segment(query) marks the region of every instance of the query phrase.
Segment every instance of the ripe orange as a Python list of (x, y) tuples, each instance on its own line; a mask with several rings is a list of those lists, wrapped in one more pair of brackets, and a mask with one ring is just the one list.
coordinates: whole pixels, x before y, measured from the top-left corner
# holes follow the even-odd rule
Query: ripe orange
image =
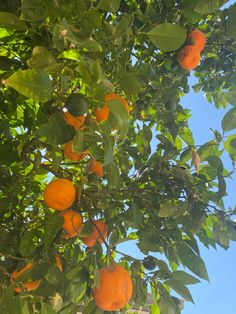
[(200, 61), (200, 53), (198, 49), (195, 46), (187, 45), (182, 48), (181, 48), (177, 54), (177, 60), (180, 65), (183, 69), (190, 70), (196, 68)]
[(78, 129), (83, 129), (84, 124), (85, 122), (86, 116), (81, 116), (75, 117), (68, 112), (63, 112), (65, 118), (68, 124), (72, 126), (77, 130)]
[(101, 163), (95, 160), (91, 160), (88, 165), (88, 169), (90, 173), (91, 172), (97, 174), (97, 176), (102, 177), (103, 175), (103, 167)]
[(97, 123), (101, 122), (102, 121), (108, 120), (109, 114), (109, 107), (105, 105), (104, 107), (100, 108), (96, 108), (94, 113)]
[(65, 212), (61, 215), (63, 215), (64, 221), (63, 228), (65, 232), (66, 233), (62, 235), (62, 237), (68, 239), (68, 238), (72, 238), (78, 235), (82, 229), (82, 223), (83, 225), (82, 216), (77, 212), (72, 210), (70, 211)]
[(100, 269), (99, 274), (100, 281), (98, 287), (93, 288), (92, 293), (94, 301), (98, 307), (106, 311), (117, 311), (123, 308), (130, 300), (132, 296), (133, 288), (132, 280), (128, 271), (123, 268), (117, 264), (113, 264), (111, 265)]
[(71, 141), (67, 143), (66, 143), (64, 147), (64, 156), (69, 159), (73, 161), (78, 161), (82, 160), (88, 155), (89, 151), (87, 150), (83, 151), (85, 152), (80, 153), (74, 152), (72, 149), (72, 141)]
[[(96, 242), (98, 242), (102, 244), (105, 241), (102, 239), (106, 239), (107, 237), (107, 225), (102, 221), (99, 220), (94, 222), (94, 223), (97, 227), (97, 229), (94, 225), (92, 231), (89, 237), (83, 238), (82, 237), (82, 241), (89, 247), (92, 247), (96, 245)], [(101, 238), (100, 232), (102, 235), (102, 237)], [(99, 228), (100, 233), (98, 231)]]
[[(106, 105), (101, 108), (96, 108), (94, 113), (96, 120), (98, 123), (102, 121), (108, 120), (110, 108)], [(105, 103), (108, 103), (109, 101), (116, 100), (120, 101), (125, 108), (128, 112), (129, 114), (130, 108), (128, 104), (125, 99), (124, 99), (119, 95), (114, 93), (110, 93), (110, 94), (105, 95)]]
[(70, 207), (74, 202), (76, 198), (76, 190), (73, 184), (70, 180), (62, 178), (61, 178), (50, 182), (46, 187), (43, 194), (44, 198), (44, 200), (47, 206), (56, 210), (62, 211)]
[[(22, 287), (17, 287), (13, 290), (18, 293), (19, 293), (25, 289), (28, 292), (32, 291), (36, 289), (37, 289), (40, 284), (41, 280), (35, 280), (33, 281), (29, 280), (28, 282), (24, 283), (22, 283)], [(25, 272), (29, 269), (32, 268), (33, 264), (32, 262), (29, 262), (24, 268), (19, 271), (14, 271), (11, 276), (11, 282), (13, 278), (14, 279), (16, 280), (19, 277)], [(19, 280), (20, 282), (20, 277)]]
[(195, 46), (199, 51), (200, 52), (204, 49), (206, 42), (206, 37), (204, 33), (196, 29), (194, 29), (188, 34), (187, 39), (187, 43), (191, 45), (191, 44)]

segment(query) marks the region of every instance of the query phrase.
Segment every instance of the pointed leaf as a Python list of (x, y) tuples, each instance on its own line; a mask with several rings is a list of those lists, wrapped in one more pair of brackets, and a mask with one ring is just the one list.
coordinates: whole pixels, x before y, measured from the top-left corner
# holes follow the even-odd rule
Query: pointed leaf
[(45, 224), (44, 237), (44, 243), (46, 250), (48, 250), (51, 244), (51, 243), (56, 235), (62, 228), (64, 221), (63, 217), (58, 215), (51, 215), (51, 216), (46, 218)]
[(170, 287), (181, 296), (186, 300), (191, 302), (194, 303), (194, 302), (190, 293), (189, 289), (185, 286), (183, 284), (181, 281), (171, 279), (164, 282), (164, 284), (168, 285)]
[(9, 86), (17, 90), (17, 91), (25, 96), (34, 100), (44, 102), (51, 99), (52, 93), (52, 82), (49, 76), (46, 72), (40, 70), (32, 69), (27, 70), (21, 70), (16, 72), (9, 78), (4, 82)]
[(209, 281), (209, 278), (207, 272), (206, 267), (203, 261), (186, 243), (182, 242), (177, 245), (177, 251), (181, 261), (183, 265), (187, 267), (194, 273), (198, 276), (204, 279)]
[(182, 284), (187, 285), (195, 284), (201, 282), (195, 277), (194, 277), (191, 275), (183, 271), (176, 271), (172, 273), (172, 277), (174, 280), (181, 281)]
[(236, 109), (235, 107), (233, 108), (226, 113), (222, 121), (222, 129), (225, 131), (230, 131), (236, 128)]

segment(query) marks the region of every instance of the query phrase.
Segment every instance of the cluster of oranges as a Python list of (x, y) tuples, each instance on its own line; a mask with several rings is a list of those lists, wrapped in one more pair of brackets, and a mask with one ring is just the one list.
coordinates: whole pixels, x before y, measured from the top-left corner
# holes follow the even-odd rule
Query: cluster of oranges
[[(125, 306), (131, 298), (133, 289), (132, 280), (129, 272), (117, 264), (114, 263), (99, 270), (99, 274), (100, 278), (98, 287), (93, 288), (92, 292), (93, 298), (97, 306), (104, 310), (111, 311), (119, 310)], [(77, 211), (70, 209), (76, 200), (77, 194), (75, 186), (70, 180), (64, 178), (60, 178), (50, 182), (44, 189), (43, 197), (45, 202), (48, 207), (58, 211), (64, 220), (62, 227), (63, 231), (62, 238), (67, 239), (73, 238), (79, 235), (83, 228), (83, 219), (81, 214)], [(101, 220), (93, 221), (93, 227), (89, 236), (85, 237), (81, 236), (81, 239), (87, 247), (92, 248), (97, 242), (101, 244), (107, 237), (107, 224)], [(94, 112), (95, 119), (97, 123), (108, 120), (110, 110), (108, 105), (109, 101), (118, 100), (124, 106), (129, 114), (130, 109), (128, 103), (119, 95), (112, 93), (105, 96), (105, 105), (101, 108), (97, 108)], [(88, 150), (79, 153), (73, 150), (73, 140), (64, 145), (64, 156), (73, 161), (81, 161), (90, 154)], [(64, 112), (63, 115), (67, 122), (77, 130), (79, 129), (83, 131), (86, 117), (85, 115), (75, 117), (68, 112)], [(19, 285), (14, 290), (18, 293), (24, 290), (29, 292), (38, 288), (41, 281), (40, 279), (35, 280), (29, 279)], [(15, 270), (11, 276), (11, 281), (21, 281), (21, 278), (25, 276), (27, 272), (32, 271), (33, 263), (30, 262), (20, 270)], [(103, 168), (101, 162), (94, 160), (90, 160), (87, 168), (88, 172), (94, 173), (99, 177), (103, 177)], [(62, 265), (59, 256), (55, 255), (54, 262), (60, 271), (62, 271)]]
[(177, 60), (180, 65), (183, 69), (190, 70), (196, 68), (200, 61), (200, 54), (204, 48), (206, 43), (206, 38), (204, 33), (198, 30), (194, 29), (188, 34), (186, 42), (186, 45), (179, 50), (177, 54)]
[[(110, 101), (117, 100), (124, 106), (129, 114), (130, 108), (128, 104), (120, 95), (114, 93), (110, 93), (105, 95), (105, 105), (101, 108), (96, 108), (94, 112), (95, 119), (97, 123), (108, 120), (110, 110), (108, 104)], [(86, 150), (80, 153), (73, 151), (73, 141), (70, 141), (64, 145), (64, 156), (69, 159), (73, 161), (80, 161), (89, 155), (89, 150)], [(84, 115), (75, 117), (68, 112), (64, 112), (64, 116), (68, 124), (69, 124), (75, 128), (75, 130), (79, 129), (83, 131), (84, 127), (86, 116)], [(95, 173), (99, 177), (103, 177), (103, 168), (100, 162), (95, 160), (91, 160), (88, 164), (88, 172)]]

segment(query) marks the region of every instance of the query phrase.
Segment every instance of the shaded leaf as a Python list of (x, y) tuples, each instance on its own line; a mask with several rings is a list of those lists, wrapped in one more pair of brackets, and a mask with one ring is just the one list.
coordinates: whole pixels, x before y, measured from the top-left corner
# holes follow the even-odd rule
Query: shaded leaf
[(24, 21), (20, 19), (17, 15), (7, 12), (0, 12), (0, 28), (4, 28), (13, 30), (17, 30), (22, 31), (27, 29), (27, 27)]
[(45, 222), (44, 235), (44, 243), (46, 250), (48, 250), (51, 244), (51, 243), (56, 235), (62, 228), (64, 221), (63, 217), (58, 215), (51, 215), (49, 218), (48, 216)]
[(99, 3), (99, 7), (105, 11), (108, 11), (113, 12), (118, 10), (120, 5), (120, 0), (100, 0)]
[(9, 86), (17, 90), (17, 91), (25, 96), (34, 100), (44, 102), (51, 99), (52, 93), (52, 81), (47, 73), (43, 71), (34, 69), (30, 69), (28, 70), (21, 70), (16, 72), (9, 78), (4, 82)]
[(56, 113), (52, 115), (51, 114), (51, 119), (48, 123), (42, 124), (40, 128), (35, 132), (35, 136), (43, 141), (53, 145), (61, 144), (65, 144), (73, 138), (75, 134), (75, 130), (72, 126), (68, 125), (63, 117), (60, 113)]
[(167, 285), (170, 287), (181, 296), (186, 300), (191, 302), (194, 303), (194, 302), (188, 288), (180, 281), (172, 279), (168, 280), (163, 283)]
[(182, 263), (187, 267), (194, 273), (198, 276), (204, 279), (209, 281), (209, 278), (207, 272), (206, 267), (203, 261), (186, 243), (182, 242), (177, 245), (177, 250), (178, 256), (179, 256)]

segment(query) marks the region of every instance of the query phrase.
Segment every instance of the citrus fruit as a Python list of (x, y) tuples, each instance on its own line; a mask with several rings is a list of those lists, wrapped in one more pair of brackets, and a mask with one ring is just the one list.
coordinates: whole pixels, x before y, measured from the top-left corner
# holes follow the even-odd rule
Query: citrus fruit
[(74, 202), (76, 198), (76, 190), (73, 184), (70, 180), (62, 178), (61, 178), (50, 182), (46, 187), (43, 194), (44, 200), (47, 206), (53, 209), (61, 211), (66, 209), (70, 207)]

